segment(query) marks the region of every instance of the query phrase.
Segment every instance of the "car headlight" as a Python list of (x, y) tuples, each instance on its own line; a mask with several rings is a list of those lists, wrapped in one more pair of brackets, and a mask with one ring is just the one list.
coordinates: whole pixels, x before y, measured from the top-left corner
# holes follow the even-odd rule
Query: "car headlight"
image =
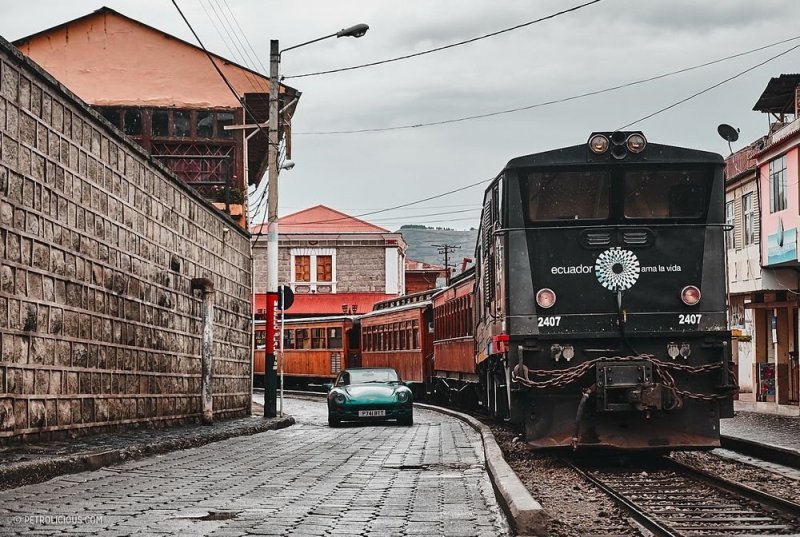
[(340, 405), (345, 403), (346, 399), (345, 395), (337, 392), (338, 393), (333, 394), (332, 398), (333, 402)]
[(408, 401), (410, 396), (408, 391), (405, 390), (397, 392), (397, 397), (399, 402), (403, 403)]

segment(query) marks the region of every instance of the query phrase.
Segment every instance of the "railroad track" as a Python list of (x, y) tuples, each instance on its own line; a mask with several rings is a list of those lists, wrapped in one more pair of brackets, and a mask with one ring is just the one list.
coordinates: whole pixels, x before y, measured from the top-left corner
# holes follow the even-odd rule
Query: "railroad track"
[(800, 505), (724, 479), (670, 459), (663, 458), (636, 468), (620, 468), (596, 467), (570, 460), (565, 460), (575, 471), (604, 492), (627, 511), (640, 524), (656, 536), (763, 535), (795, 535), (800, 533)]

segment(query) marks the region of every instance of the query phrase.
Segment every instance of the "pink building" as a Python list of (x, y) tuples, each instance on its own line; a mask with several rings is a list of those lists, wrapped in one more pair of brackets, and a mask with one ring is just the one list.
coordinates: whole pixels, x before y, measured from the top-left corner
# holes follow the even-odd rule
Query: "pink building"
[(798, 310), (800, 258), (798, 244), (798, 229), (800, 225), (800, 173), (799, 166), (800, 144), (800, 74), (785, 74), (771, 79), (755, 106), (754, 110), (770, 114), (772, 119), (769, 134), (762, 149), (755, 153), (758, 187), (760, 194), (760, 253), (761, 265), (766, 272), (779, 275), (774, 290), (755, 293), (747, 307), (753, 310), (754, 339), (756, 343), (753, 374), (755, 386), (754, 395), (756, 406), (766, 403), (778, 410), (797, 414), (800, 401), (800, 368), (798, 364)]

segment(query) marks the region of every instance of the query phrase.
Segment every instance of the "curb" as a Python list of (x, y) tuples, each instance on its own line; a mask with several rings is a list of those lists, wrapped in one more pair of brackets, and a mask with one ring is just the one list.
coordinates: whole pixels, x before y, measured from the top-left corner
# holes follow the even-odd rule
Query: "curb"
[(433, 405), (414, 403), (418, 407), (426, 410), (435, 411), (457, 418), (467, 423), (481, 435), (485, 452), (486, 462), (490, 477), (504, 509), (517, 535), (547, 535), (547, 525), (550, 520), (549, 516), (540, 503), (535, 500), (507, 462), (489, 427), (469, 415)]
[(0, 470), (0, 490), (5, 490), (29, 484), (40, 483), (62, 475), (94, 470), (128, 461), (179, 450), (193, 448), (239, 436), (246, 436), (288, 427), (296, 423), (293, 417), (271, 419), (265, 422), (240, 428), (216, 431), (210, 430), (199, 436), (190, 435), (182, 438), (173, 438), (161, 441), (133, 444), (122, 448), (80, 453), (53, 457), (45, 460), (26, 461), (3, 466)]

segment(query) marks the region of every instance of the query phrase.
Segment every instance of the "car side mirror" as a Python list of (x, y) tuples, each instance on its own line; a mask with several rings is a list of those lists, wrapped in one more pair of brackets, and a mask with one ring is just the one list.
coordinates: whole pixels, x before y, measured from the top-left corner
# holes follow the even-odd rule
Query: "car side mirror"
[(325, 390), (326, 392), (330, 392), (332, 390), (333, 386), (333, 384), (331, 383), (326, 383), (322, 384), (322, 386)]

